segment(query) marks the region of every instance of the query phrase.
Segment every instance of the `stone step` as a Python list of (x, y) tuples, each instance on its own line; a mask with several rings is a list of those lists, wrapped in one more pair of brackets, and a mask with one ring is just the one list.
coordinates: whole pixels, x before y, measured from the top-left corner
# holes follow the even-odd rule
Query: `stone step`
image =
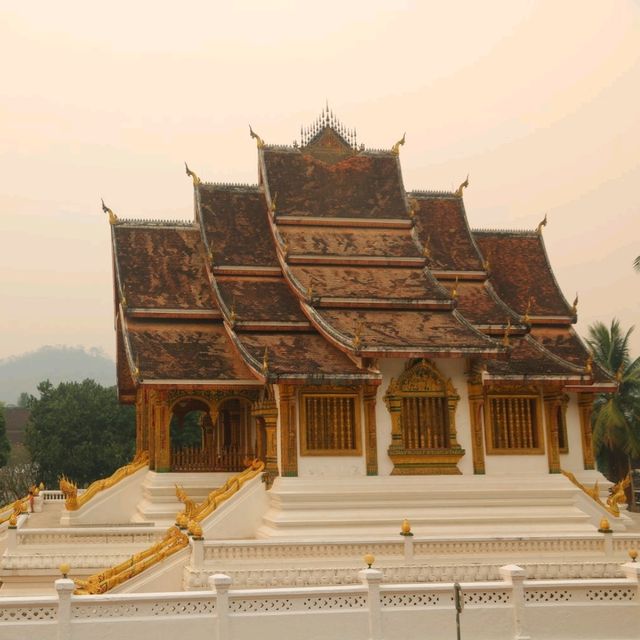
[(432, 476), (351, 478), (347, 484), (339, 479), (277, 478), (269, 494), (270, 506), (257, 533), (258, 538), (310, 538), (319, 539), (338, 536), (358, 538), (396, 534), (403, 519), (409, 519), (415, 532), (420, 535), (466, 534), (481, 533), (487, 535), (530, 533), (572, 534), (593, 532), (595, 528), (590, 517), (576, 506), (576, 495), (580, 491), (563, 476), (555, 475), (533, 477), (523, 476)]
[(231, 472), (191, 473), (157, 473), (149, 470), (143, 482), (141, 498), (130, 521), (152, 524), (159, 526), (169, 526), (175, 522), (176, 515), (184, 509), (184, 505), (179, 501), (176, 495), (176, 485), (181, 486), (193, 502), (200, 503), (205, 499), (211, 491), (221, 486), (235, 474)]

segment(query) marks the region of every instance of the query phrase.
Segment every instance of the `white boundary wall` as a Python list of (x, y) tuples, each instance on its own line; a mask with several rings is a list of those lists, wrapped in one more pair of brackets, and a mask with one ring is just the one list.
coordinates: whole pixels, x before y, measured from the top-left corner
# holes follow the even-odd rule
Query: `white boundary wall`
[[(395, 638), (410, 640), (455, 637), (455, 613), (452, 583), (382, 585), (383, 573), (375, 569), (359, 571), (360, 585), (332, 587), (232, 590), (229, 576), (217, 574), (210, 578), (211, 590), (195, 592), (89, 596), (73, 596), (73, 580), (63, 578), (56, 581), (57, 597), (0, 598), (0, 640), (31, 637), (41, 640), (79, 640), (88, 636), (107, 640), (134, 637), (141, 639), (176, 636), (197, 640), (247, 640), (258, 637), (265, 639), (288, 637), (309, 640), (383, 640)], [(502, 581), (461, 583), (465, 606), (461, 616), (462, 637), (478, 640), (504, 640), (532, 638), (539, 640), (628, 640), (640, 638), (640, 564), (627, 563), (621, 567), (627, 578), (607, 580), (527, 581), (521, 568), (515, 565), (503, 566), (500, 570)]]

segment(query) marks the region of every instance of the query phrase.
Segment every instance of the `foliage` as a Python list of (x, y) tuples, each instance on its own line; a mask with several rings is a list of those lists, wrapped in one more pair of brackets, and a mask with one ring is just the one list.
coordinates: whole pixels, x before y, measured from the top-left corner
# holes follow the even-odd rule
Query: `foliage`
[(640, 256), (638, 256), (634, 261), (634, 269), (638, 271), (640, 271)]
[(8, 504), (26, 496), (31, 486), (39, 483), (38, 474), (38, 468), (36, 464), (30, 461), (28, 454), (24, 450), (21, 456), (22, 460), (13, 460), (0, 470), (0, 505)]
[(33, 460), (39, 467), (41, 477), (49, 488), (57, 485), (59, 475), (66, 475), (80, 486), (109, 475), (116, 469), (132, 459), (135, 447), (135, 411), (133, 407), (119, 405), (115, 387), (104, 387), (92, 380), (87, 379), (82, 382), (64, 382), (55, 387), (47, 380), (38, 385), (39, 397), (30, 398), (31, 415), (26, 431), (26, 445)]
[(199, 448), (202, 444), (202, 435), (201, 420), (206, 414), (201, 411), (191, 411), (184, 416), (181, 422), (176, 414), (172, 418), (170, 426), (170, 436), (172, 449), (179, 449), (185, 447), (195, 447)]
[(9, 459), (11, 448), (6, 432), (6, 424), (4, 410), (4, 405), (0, 401), (0, 467), (4, 467), (7, 463)]
[(640, 458), (640, 357), (632, 360), (629, 351), (629, 339), (634, 327), (624, 333), (617, 319), (613, 319), (610, 328), (598, 321), (590, 327), (588, 342), (596, 362), (615, 374), (619, 386), (615, 393), (603, 394), (596, 397), (592, 416), (593, 442), (600, 466), (611, 481), (618, 481), (628, 473), (630, 460)]

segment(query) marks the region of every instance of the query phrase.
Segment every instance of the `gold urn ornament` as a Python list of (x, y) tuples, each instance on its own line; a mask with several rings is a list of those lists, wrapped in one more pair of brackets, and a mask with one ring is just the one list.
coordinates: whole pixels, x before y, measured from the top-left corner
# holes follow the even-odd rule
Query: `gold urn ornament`
[(611, 533), (612, 531), (610, 527), (610, 523), (606, 517), (603, 517), (600, 522), (598, 531), (602, 533)]
[(411, 531), (411, 526), (409, 520), (405, 518), (402, 523), (401, 526), (401, 530), (400, 535), (405, 536), (413, 536), (413, 533)]
[(370, 553), (368, 553), (363, 556), (363, 559), (368, 569), (371, 569), (373, 564), (375, 560), (375, 556)]
[(633, 548), (628, 551), (628, 554), (632, 562), (636, 562), (638, 556), (638, 552), (637, 549)]
[(67, 563), (63, 563), (59, 565), (59, 570), (65, 580), (68, 576), (69, 571), (70, 573), (70, 565)]

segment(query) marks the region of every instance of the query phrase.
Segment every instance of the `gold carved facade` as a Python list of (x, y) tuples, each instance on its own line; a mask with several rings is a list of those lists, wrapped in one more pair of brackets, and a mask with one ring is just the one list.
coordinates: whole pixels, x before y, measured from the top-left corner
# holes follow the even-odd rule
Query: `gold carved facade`
[(391, 415), (392, 429), (392, 440), (388, 453), (394, 464), (392, 475), (460, 474), (457, 463), (465, 453), (457, 441), (455, 417), (459, 396), (450, 379), (444, 377), (434, 363), (424, 359), (410, 364), (397, 380), (392, 379), (384, 399)]

